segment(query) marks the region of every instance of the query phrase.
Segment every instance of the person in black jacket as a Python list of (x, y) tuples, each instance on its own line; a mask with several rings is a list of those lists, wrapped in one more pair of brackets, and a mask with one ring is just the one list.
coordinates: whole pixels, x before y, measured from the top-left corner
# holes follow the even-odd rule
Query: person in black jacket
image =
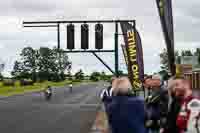
[(150, 79), (146, 82), (145, 82), (147, 87), (151, 88), (151, 92), (148, 96), (145, 101), (146, 103), (146, 120), (145, 124), (147, 128), (148, 128), (154, 133), (154, 132), (158, 133), (160, 129), (161, 128), (162, 128), (165, 123), (166, 123), (168, 106), (168, 93), (164, 86), (164, 85), (161, 80), (160, 77), (157, 76), (157, 77)]

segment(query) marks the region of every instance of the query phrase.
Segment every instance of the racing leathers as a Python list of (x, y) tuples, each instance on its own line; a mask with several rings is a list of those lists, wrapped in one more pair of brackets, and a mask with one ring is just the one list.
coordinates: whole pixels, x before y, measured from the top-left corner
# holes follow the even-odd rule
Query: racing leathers
[(200, 109), (200, 101), (199, 99), (192, 96), (188, 96), (188, 97), (183, 99), (181, 102), (181, 108), (176, 120), (176, 123), (179, 129), (179, 133), (199, 133), (199, 126), (198, 121), (199, 123)]

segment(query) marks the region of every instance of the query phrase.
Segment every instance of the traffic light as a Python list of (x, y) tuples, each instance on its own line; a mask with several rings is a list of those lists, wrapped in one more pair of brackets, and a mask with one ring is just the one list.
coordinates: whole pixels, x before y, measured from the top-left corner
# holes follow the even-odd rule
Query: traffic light
[(74, 44), (75, 40), (74, 35), (74, 25), (73, 24), (69, 24), (68, 26), (67, 24), (67, 49), (71, 49), (70, 50), (74, 49)]
[(96, 24), (95, 27), (95, 48), (98, 49), (103, 49), (103, 24)]
[(89, 28), (88, 24), (82, 24), (81, 27), (81, 49), (88, 49), (89, 45)]

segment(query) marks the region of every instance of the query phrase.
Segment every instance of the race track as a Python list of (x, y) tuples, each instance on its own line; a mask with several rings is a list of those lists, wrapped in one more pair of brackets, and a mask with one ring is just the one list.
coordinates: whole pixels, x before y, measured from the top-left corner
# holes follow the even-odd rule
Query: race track
[(38, 93), (28, 94), (21, 96), (14, 96), (0, 99), (0, 132), (3, 133), (89, 133), (93, 123), (95, 119), (96, 113), (100, 105), (100, 101), (98, 97), (100, 91), (103, 87), (103, 83), (94, 83), (90, 84), (87, 84), (74, 86), (72, 94), (69, 91), (67, 87), (63, 88), (55, 89), (53, 91), (54, 93), (51, 101), (46, 101), (42, 93)]

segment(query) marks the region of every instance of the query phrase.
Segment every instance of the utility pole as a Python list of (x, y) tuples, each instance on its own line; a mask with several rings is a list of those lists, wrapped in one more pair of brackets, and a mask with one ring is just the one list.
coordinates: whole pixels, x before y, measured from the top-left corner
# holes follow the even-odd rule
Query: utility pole
[(115, 73), (118, 78), (119, 74), (119, 67), (118, 54), (118, 24), (119, 23), (115, 22)]

